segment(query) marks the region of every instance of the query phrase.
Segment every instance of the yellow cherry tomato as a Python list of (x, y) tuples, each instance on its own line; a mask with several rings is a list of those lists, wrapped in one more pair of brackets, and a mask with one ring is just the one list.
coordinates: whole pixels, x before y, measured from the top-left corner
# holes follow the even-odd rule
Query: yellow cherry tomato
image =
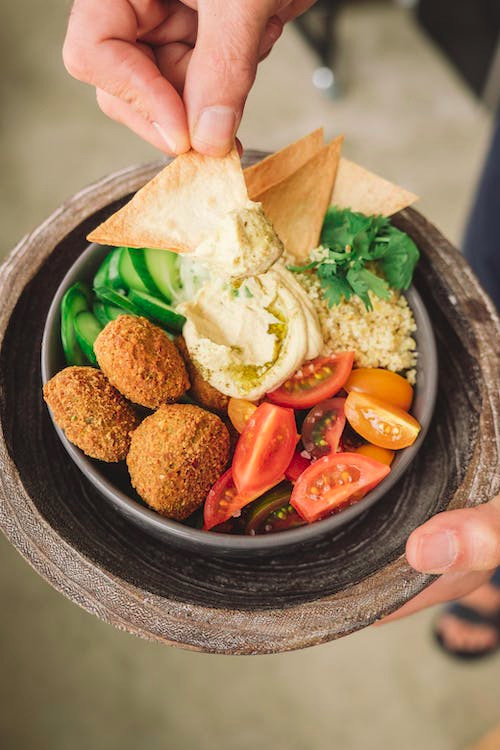
[(391, 449), (401, 449), (413, 444), (421, 428), (417, 420), (405, 411), (389, 403), (368, 395), (351, 391), (348, 396), (345, 403), (345, 415), (353, 429), (367, 441), (379, 447)]
[(242, 433), (250, 417), (255, 411), (257, 407), (254, 403), (243, 399), (234, 398), (230, 398), (228, 406), (228, 415), (233, 425), (238, 432)]
[(348, 393), (352, 391), (363, 393), (382, 400), (405, 411), (409, 411), (413, 398), (413, 388), (405, 378), (391, 371), (380, 368), (357, 368), (352, 371), (344, 387)]
[(356, 449), (356, 452), (374, 459), (386, 465), (390, 466), (394, 458), (394, 451), (368, 443), (363, 445)]

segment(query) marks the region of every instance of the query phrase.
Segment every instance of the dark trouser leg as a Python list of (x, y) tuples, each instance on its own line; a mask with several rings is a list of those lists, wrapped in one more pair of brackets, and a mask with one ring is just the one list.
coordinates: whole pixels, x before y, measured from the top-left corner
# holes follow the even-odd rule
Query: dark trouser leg
[(494, 302), (496, 306), (500, 311), (500, 111), (497, 115), (492, 141), (483, 170), (464, 239), (464, 254), (483, 286)]

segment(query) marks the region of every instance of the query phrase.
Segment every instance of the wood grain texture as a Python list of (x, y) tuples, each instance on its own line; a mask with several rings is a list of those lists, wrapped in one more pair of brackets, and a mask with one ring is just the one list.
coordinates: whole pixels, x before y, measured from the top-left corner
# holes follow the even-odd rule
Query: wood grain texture
[[(105, 621), (149, 639), (193, 649), (221, 653), (264, 653), (290, 650), (328, 641), (364, 627), (417, 594), (432, 578), (410, 570), (403, 556), (405, 541), (411, 530), (439, 510), (471, 506), (488, 500), (500, 488), (498, 436), (500, 405), (499, 320), (462, 257), (421, 215), (409, 208), (396, 217), (396, 224), (412, 235), (423, 253), (415, 281), (434, 323), (440, 358), (440, 387), (435, 415), (426, 440), (413, 466), (378, 505), (330, 538), (314, 546), (256, 560), (226, 560), (179, 551), (147, 535), (115, 511), (80, 474), (60, 444), (41, 398), (39, 361), (41, 336), (48, 307), (62, 276), (86, 245), (85, 235), (157, 171), (159, 163), (121, 171), (79, 193), (16, 247), (0, 271), (0, 288), (3, 303), (0, 313), (0, 526), (9, 539), (36, 570), (66, 596)], [(247, 163), (263, 155), (249, 154)]]

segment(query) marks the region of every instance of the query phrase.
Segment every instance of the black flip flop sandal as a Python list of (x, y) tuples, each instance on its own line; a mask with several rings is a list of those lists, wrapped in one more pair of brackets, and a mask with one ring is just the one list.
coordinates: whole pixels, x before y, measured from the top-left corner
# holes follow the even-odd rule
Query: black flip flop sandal
[(453, 616), (460, 620), (471, 624), (488, 626), (496, 630), (498, 636), (496, 644), (491, 648), (474, 651), (465, 651), (452, 649), (447, 646), (441, 633), (435, 628), (434, 631), (434, 637), (437, 643), (444, 652), (451, 656), (460, 660), (469, 661), (480, 659), (493, 654), (500, 648), (500, 611), (492, 615), (487, 615), (483, 614), (478, 611), (460, 603), (455, 602), (446, 608), (445, 613)]

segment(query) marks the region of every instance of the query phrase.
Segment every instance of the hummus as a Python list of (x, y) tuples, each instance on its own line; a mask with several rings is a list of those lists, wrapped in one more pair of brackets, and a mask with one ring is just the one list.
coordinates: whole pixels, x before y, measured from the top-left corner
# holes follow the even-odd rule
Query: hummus
[(286, 268), (280, 264), (266, 273), (233, 282), (219, 278), (213, 278), (204, 284), (193, 300), (181, 304), (178, 309), (188, 318), (182, 332), (191, 357), (195, 361), (203, 376), (212, 386), (228, 396), (256, 400), (278, 387), (307, 360), (316, 357), (320, 352), (323, 344), (318, 319), (306, 293)]
[(200, 244), (190, 256), (204, 263), (220, 276), (237, 278), (265, 273), (283, 253), (283, 244), (275, 232), (271, 223), (264, 213), (261, 204), (249, 201), (246, 207), (231, 211), (220, 221), (215, 230)]

